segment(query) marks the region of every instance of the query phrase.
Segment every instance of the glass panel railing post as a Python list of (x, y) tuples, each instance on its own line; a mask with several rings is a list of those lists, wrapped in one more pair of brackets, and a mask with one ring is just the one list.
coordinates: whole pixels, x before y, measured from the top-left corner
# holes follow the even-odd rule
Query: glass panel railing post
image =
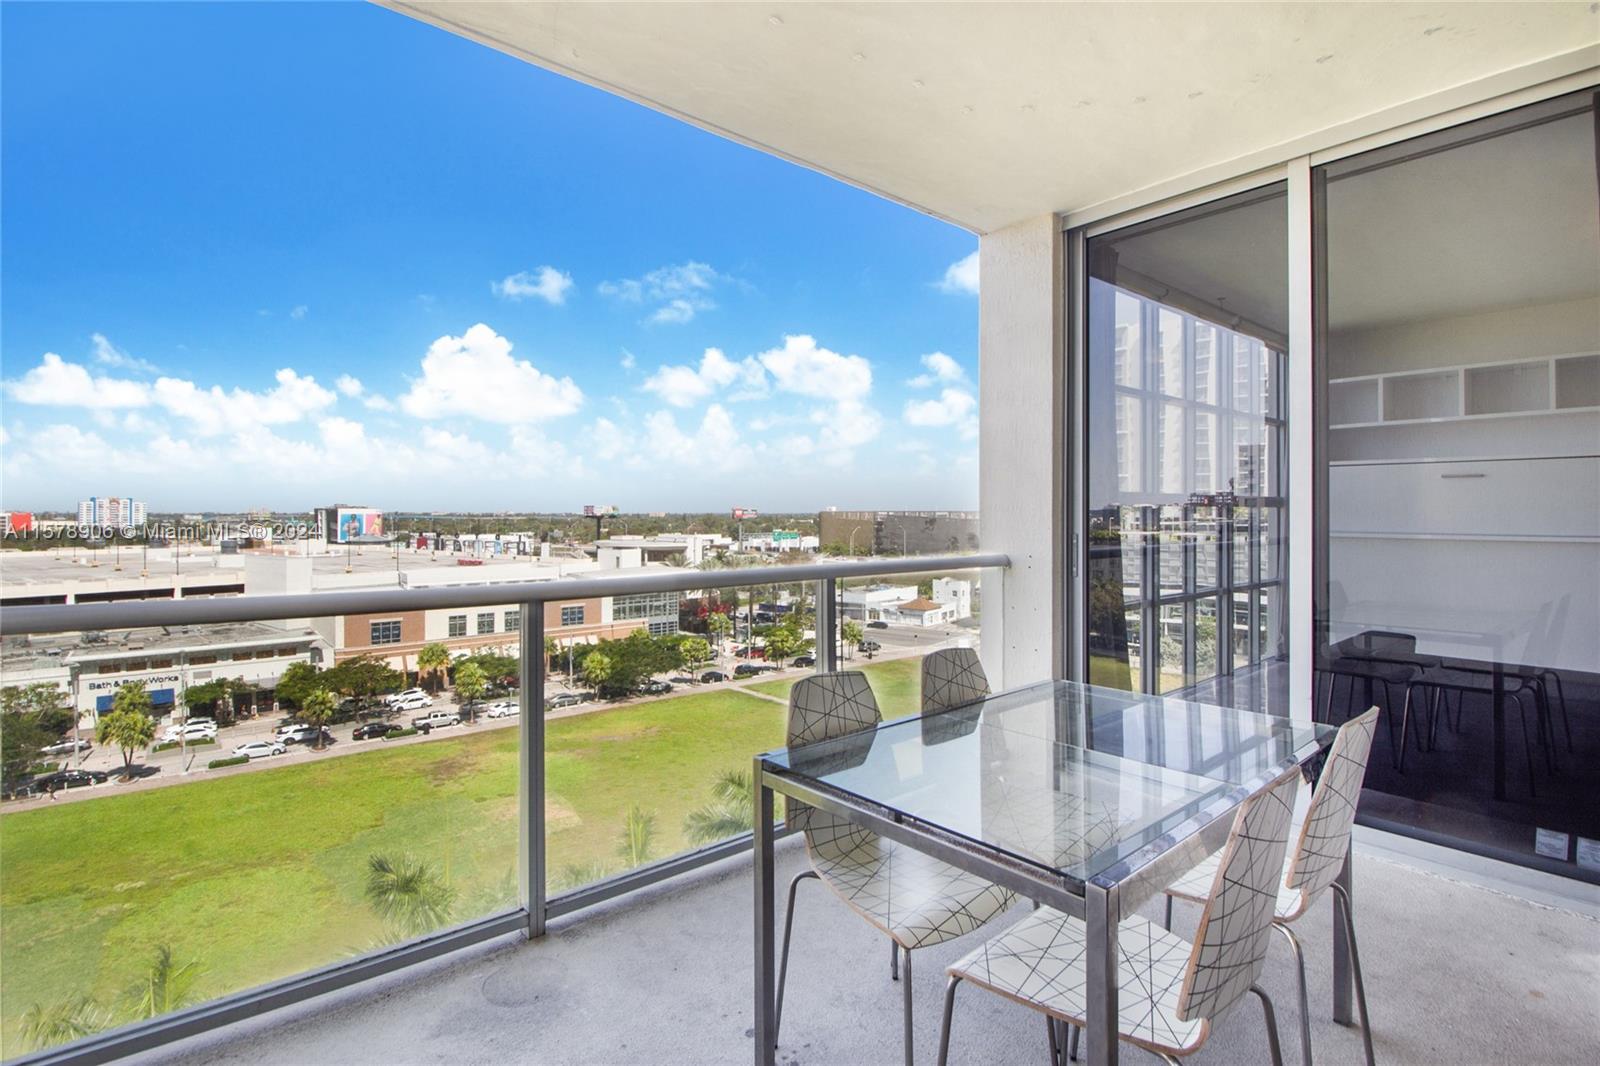
[(837, 671), (839, 652), (839, 629), (837, 615), (837, 601), (836, 578), (825, 578), (817, 582), (814, 622), (816, 635), (815, 668), (817, 673), (829, 673)]
[(547, 888), (545, 822), (545, 632), (544, 605), (542, 601), (528, 601), (521, 604), (519, 674), (519, 863), (518, 867), (522, 901), (528, 915), (527, 935), (531, 938), (542, 936), (545, 931)]

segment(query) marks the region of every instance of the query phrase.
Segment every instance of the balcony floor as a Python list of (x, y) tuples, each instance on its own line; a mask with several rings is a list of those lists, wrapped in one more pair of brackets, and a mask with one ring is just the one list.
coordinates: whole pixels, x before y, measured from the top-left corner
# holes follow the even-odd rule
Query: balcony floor
[[(142, 1057), (145, 1062), (303, 1064), (360, 1063), (747, 1063), (751, 1057), (750, 883), (747, 858), (741, 857), (560, 922), (543, 941), (490, 945), (279, 1012)], [(1379, 1063), (1483, 1062), (1588, 1063), (1600, 1041), (1594, 991), (1600, 984), (1600, 921), (1588, 913), (1545, 906), (1394, 861), (1362, 844), (1356, 852), (1357, 917)], [(889, 980), (887, 943), (813, 881), (801, 885), (780, 1063), (896, 1063), (900, 1061), (900, 987)], [(1029, 1011), (975, 989), (958, 994), (952, 1063), (1046, 1061), (1043, 1028)], [(1330, 902), (1300, 923), (1306, 936), (1316, 1061), (1325, 1064), (1361, 1062), (1360, 1034), (1330, 1022)], [(977, 935), (915, 954), (917, 1060), (935, 1062), (944, 966), (978, 943)], [(1240, 1064), (1268, 1062), (1259, 1013), (1249, 999), (1221, 1021), (1193, 1063)], [(1288, 951), (1275, 938), (1263, 982), (1277, 1004), (1286, 1062), (1298, 1063), (1298, 1007)], [(797, 840), (780, 846), (778, 869), (784, 883), (805, 861)], [(1176, 927), (1188, 931), (1198, 912), (1179, 906)], [(1155, 1061), (1124, 1044), (1126, 1061)]]

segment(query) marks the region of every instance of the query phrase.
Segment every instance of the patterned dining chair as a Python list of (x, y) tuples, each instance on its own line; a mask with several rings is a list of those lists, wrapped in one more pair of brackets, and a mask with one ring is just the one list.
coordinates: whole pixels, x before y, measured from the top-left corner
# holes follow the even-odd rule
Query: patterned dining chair
[[(1288, 852), (1278, 887), (1273, 926), (1287, 939), (1297, 965), (1303, 1064), (1311, 1066), (1312, 1059), (1307, 982), (1302, 943), (1290, 926), (1306, 914), (1326, 890), (1333, 889), (1341, 899), (1345, 933), (1351, 961), (1367, 1066), (1375, 1064), (1349, 894), (1337, 880), (1349, 850), (1353, 823), (1380, 710), (1373, 707), (1340, 727), (1292, 847)], [(1204, 902), (1220, 856), (1212, 856), (1167, 889), (1167, 926), (1171, 926), (1171, 899)]]
[(925, 713), (944, 710), (976, 701), (990, 694), (991, 689), (977, 652), (972, 648), (956, 647), (933, 651), (923, 657), (921, 667), (921, 710)]
[[(902, 983), (904, 1058), (908, 1066), (913, 1063), (911, 951), (939, 944), (973, 931), (1007, 909), (1014, 900), (1011, 892), (916, 850), (880, 837), (842, 818), (791, 799), (787, 801), (785, 822), (803, 833), (811, 867), (794, 877), (789, 887), (776, 993), (774, 1039), (780, 1026), (796, 894), (801, 880), (819, 879), (852, 910), (891, 940), (891, 976)], [(865, 675), (858, 671), (807, 676), (792, 687), (789, 704), (788, 745), (794, 747), (832, 739), (877, 726), (882, 717)]]
[[(1211, 1022), (1250, 992), (1261, 1001), (1273, 1065), (1283, 1066), (1272, 1002), (1257, 982), (1264, 965), (1278, 881), (1284, 861), (1298, 775), (1296, 769), (1240, 805), (1213, 877), (1207, 903), (1192, 943), (1139, 916), (1125, 919), (1118, 925), (1118, 1039), (1139, 1046), (1172, 1063), (1201, 1049), (1213, 1029)], [(1051, 908), (1041, 908), (950, 967), (941, 1030), (939, 1063), (946, 1064), (955, 993), (964, 980), (1045, 1014), (1054, 1058), (1059, 1060), (1056, 1023), (1082, 1028), (1087, 1016), (1086, 924)]]

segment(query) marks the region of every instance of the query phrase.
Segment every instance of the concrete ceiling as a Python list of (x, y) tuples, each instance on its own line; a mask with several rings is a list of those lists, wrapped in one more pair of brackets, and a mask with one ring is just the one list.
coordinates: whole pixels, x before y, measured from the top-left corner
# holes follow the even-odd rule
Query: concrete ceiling
[(380, 0), (395, 9), (983, 233), (1045, 212), (1081, 209), (1483, 77), (1600, 42), (1600, 16), (1594, 3), (1420, 3), (1106, 4), (922, 3), (910, 4), (457, 2)]

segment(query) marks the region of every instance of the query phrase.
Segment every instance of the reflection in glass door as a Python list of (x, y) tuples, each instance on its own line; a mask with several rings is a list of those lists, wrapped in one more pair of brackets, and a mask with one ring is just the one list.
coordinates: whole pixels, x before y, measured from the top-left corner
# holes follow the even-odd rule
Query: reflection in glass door
[(1287, 323), (1285, 190), (1280, 185), (1088, 240), (1087, 472), (1087, 677), (1094, 684), (1154, 693), (1170, 693), (1285, 713), (1287, 648), (1285, 575), (1286, 519), (1284, 379)]

